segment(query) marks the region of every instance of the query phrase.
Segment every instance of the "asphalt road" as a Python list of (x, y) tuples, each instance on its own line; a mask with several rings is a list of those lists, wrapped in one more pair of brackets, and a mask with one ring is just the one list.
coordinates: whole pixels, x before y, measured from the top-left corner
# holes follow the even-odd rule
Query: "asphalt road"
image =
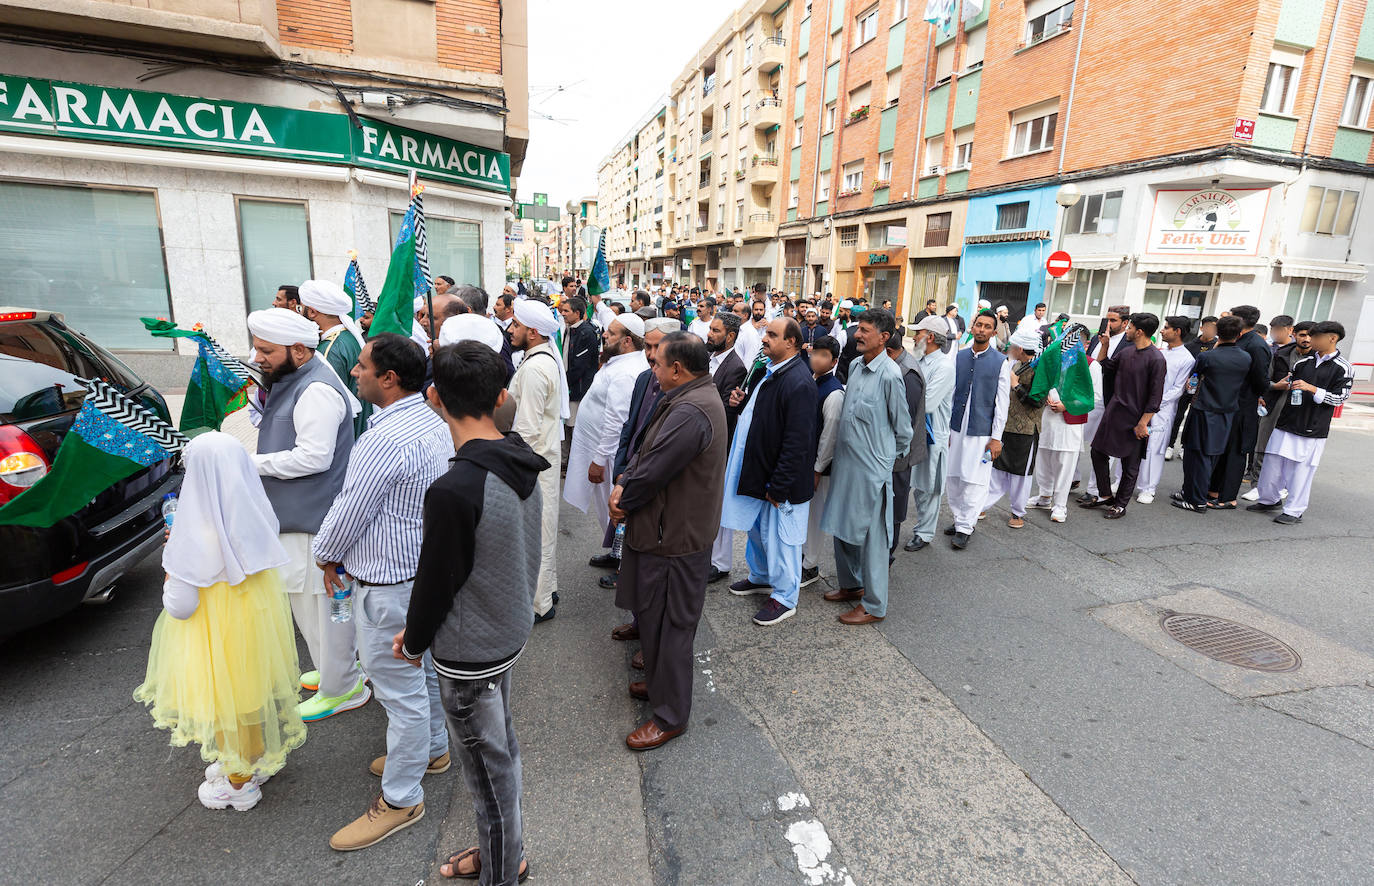
[[(633, 646), (608, 638), (622, 618), (586, 563), (600, 538), (592, 520), (565, 507), (560, 539), (561, 604), (556, 620), (538, 627), (514, 674), (515, 721), (524, 756), (526, 844), (535, 884), (1277, 883), (1366, 882), (1374, 865), (1369, 773), (1374, 762), (1374, 615), (1371, 588), (1374, 487), (1361, 461), (1374, 435), (1340, 430), (1330, 441), (1304, 523), (1287, 528), (1245, 511), (1191, 515), (1157, 501), (1113, 522), (1074, 508), (1062, 526), (1035, 511), (1022, 531), (1005, 527), (1006, 511), (994, 508), (964, 553), (938, 542), (921, 553), (898, 555), (888, 619), (876, 627), (846, 628), (834, 621), (843, 608), (820, 600), (827, 583), (804, 590), (797, 617), (768, 629), (748, 621), (762, 598), (736, 598), (713, 585), (698, 640), (693, 724), (685, 736), (654, 752), (633, 755), (622, 741), (645, 713), (625, 692)], [(341, 855), (327, 848), (328, 834), (362, 812), (379, 787), (364, 767), (384, 746), (384, 715), (378, 703), (320, 723), (251, 813), (209, 812), (194, 797), (202, 765), (194, 749), (173, 749), (129, 693), (140, 680), (159, 602), (161, 570), (153, 558), (121, 582), (116, 598), (10, 640), (0, 647), (0, 800), (8, 811), (0, 828), (0, 883), (432, 884), (443, 853), (473, 843), (472, 809), (458, 770), (427, 780), (427, 816), (420, 824), (369, 850)], [(1296, 648), (1304, 665), (1291, 673), (1269, 675), (1211, 661), (1167, 638), (1157, 624), (1164, 608), (1220, 615), (1263, 628)], [(1179, 462), (1172, 462), (1161, 489), (1178, 483)]]

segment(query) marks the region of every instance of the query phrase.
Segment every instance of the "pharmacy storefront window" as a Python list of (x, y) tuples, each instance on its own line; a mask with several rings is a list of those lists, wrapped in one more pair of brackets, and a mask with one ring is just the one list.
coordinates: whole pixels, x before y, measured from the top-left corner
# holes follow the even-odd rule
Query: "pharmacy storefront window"
[(170, 315), (169, 294), (156, 199), (152, 191), (129, 191), (77, 186), (54, 186), (0, 181), (0, 268), (0, 305), (62, 312), (68, 324), (104, 347), (114, 349), (169, 350), (171, 340), (150, 338), (138, 317)]
[(297, 285), (313, 277), (306, 203), (240, 198), (237, 203), (247, 305), (250, 312), (271, 307), (277, 290), (283, 285)]
[[(437, 217), (426, 213), (425, 222), (429, 268), (434, 277), (445, 275), (454, 279), (457, 285), (471, 284), (482, 287), (481, 243), (481, 227), (479, 223)], [(404, 212), (392, 212), (390, 216), (390, 236), (393, 243), (399, 231)]]

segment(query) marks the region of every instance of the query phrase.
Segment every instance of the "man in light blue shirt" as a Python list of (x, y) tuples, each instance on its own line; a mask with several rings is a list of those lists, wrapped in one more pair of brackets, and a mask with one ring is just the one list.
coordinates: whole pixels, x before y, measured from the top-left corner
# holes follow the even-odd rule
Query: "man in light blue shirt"
[[(914, 330), (916, 352), (921, 355), (919, 362), (926, 381), (925, 405), (931, 440), (927, 459), (913, 467), (911, 485), (916, 511), (913, 536), (903, 547), (908, 552), (920, 551), (933, 540), (938, 520), (940, 504), (946, 481), (952, 402), (955, 380), (955, 365), (944, 352), (947, 340), (944, 319), (928, 317), (921, 320)], [(923, 433), (923, 428), (916, 428), (914, 433)]]

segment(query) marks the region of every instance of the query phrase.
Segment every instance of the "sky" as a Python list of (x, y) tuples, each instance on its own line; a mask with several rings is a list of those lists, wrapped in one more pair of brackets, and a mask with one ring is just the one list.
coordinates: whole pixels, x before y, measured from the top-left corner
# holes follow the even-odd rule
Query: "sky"
[(547, 193), (552, 207), (595, 194), (598, 163), (668, 89), (690, 59), (739, 4), (740, 0), (696, 0), (688, 5), (666, 3), (661, 0), (529, 0), (530, 141), (517, 190), (518, 202), (531, 202), (534, 191)]

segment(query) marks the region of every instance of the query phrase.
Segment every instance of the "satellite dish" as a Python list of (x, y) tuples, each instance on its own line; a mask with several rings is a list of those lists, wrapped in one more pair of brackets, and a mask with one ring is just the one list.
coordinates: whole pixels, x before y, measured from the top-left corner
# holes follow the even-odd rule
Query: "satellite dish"
[(594, 248), (598, 243), (600, 237), (601, 231), (599, 227), (588, 225), (582, 229), (580, 236), (580, 240), (583, 246), (590, 248)]

